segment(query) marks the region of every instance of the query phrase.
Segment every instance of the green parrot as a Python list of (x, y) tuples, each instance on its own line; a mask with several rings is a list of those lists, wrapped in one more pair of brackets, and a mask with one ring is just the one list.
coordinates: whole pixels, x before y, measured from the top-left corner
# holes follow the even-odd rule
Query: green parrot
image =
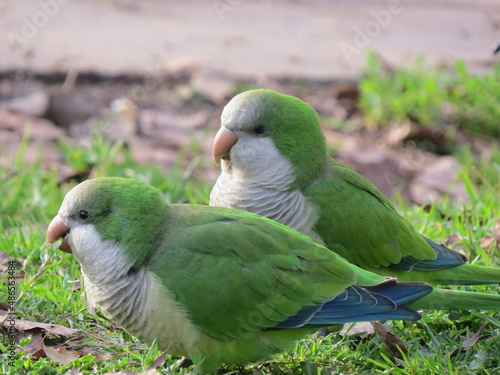
[(466, 264), (466, 257), (418, 233), (410, 223), (398, 213), (389, 200), (368, 180), (328, 155), (326, 143), (318, 114), (310, 105), (294, 97), (263, 89), (244, 92), (234, 97), (224, 108), (221, 118), (221, 127), (215, 138), (212, 151), (217, 164), (221, 163), (222, 170), (210, 195), (210, 205), (233, 208), (252, 212), (273, 219), (315, 239), (351, 262), (366, 270), (408, 281), (423, 281), (433, 285), (446, 284), (489, 284), (500, 283), (500, 269)]
[(286, 349), (295, 341), (321, 327), (339, 323), (380, 320), (417, 320), (420, 316), (414, 309), (439, 309), (443, 308), (493, 306), (500, 311), (500, 296), (491, 296), (481, 293), (434, 290), (429, 284), (418, 282), (400, 282), (393, 278), (386, 278), (359, 268), (318, 243), (286, 226), (255, 214), (226, 208), (183, 204), (166, 205), (160, 191), (136, 179), (103, 177), (82, 182), (67, 193), (59, 211), (47, 228), (47, 242), (52, 243), (62, 239), (59, 248), (74, 255), (80, 263), (89, 302), (130, 333), (149, 343), (156, 339), (160, 347), (171, 354), (191, 358), (200, 373), (214, 372), (221, 364), (243, 364), (261, 360)]

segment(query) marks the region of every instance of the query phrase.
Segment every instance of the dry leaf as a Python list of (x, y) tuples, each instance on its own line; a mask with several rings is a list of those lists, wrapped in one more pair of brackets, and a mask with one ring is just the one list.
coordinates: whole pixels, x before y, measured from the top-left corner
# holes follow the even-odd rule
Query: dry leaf
[(444, 245), (449, 247), (456, 243), (457, 242), (461, 240), (461, 237), (456, 234), (452, 234), (447, 237)]
[(46, 356), (43, 350), (42, 345), (44, 334), (40, 329), (34, 329), (29, 331), (19, 332), (16, 336), (16, 341), (26, 338), (30, 335), (32, 336), (31, 341), (23, 347), (22, 346), (22, 351), (24, 351), (28, 354), (33, 354), (33, 356), (37, 358)]
[[(71, 361), (66, 362), (61, 359), (63, 355), (70, 356), (65, 353), (66, 349), (61, 348), (59, 359), (57, 359), (57, 350), (43, 345), (43, 342), (46, 335), (45, 331), (49, 331), (54, 325), (42, 323), (37, 323), (19, 319), (16, 319), (14, 327), (17, 329), (13, 332), (15, 343), (19, 343), (23, 340), (31, 336), (31, 340), (20, 349), (28, 354), (32, 354), (33, 358), (36, 359), (48, 356), (55, 361), (65, 365)], [(68, 336), (68, 335), (79, 331), (63, 327), (57, 327), (57, 329), (52, 329), (59, 335), (64, 336)], [(5, 321), (3, 324), (4, 328), (10, 326), (10, 321)], [(4, 316), (6, 317), (5, 311), (0, 311), (0, 317)]]
[(122, 370), (117, 373), (114, 373), (108, 372), (102, 375), (140, 375), (136, 372), (131, 370)]
[(39, 349), (32, 353), (32, 358), (37, 359), (42, 357), (46, 357), (46, 354), (42, 347)]
[(496, 239), (493, 237), (483, 237), (480, 241), (480, 245), (483, 250), (488, 253), (490, 253), (494, 250), (495, 246)]
[(500, 219), (499, 219), (496, 224), (493, 230), (493, 233), (496, 239), (498, 244), (500, 244)]
[(56, 349), (52, 347), (42, 346), (47, 356), (53, 361), (62, 364), (64, 367), (82, 355), (82, 353), (77, 351), (67, 351), (65, 347), (60, 347)]
[(8, 311), (10, 308), (10, 304), (4, 301), (0, 301), (0, 310), (3, 310)]
[(0, 251), (0, 265), (2, 265), (12, 260), (14, 260), (14, 258), (11, 258), (6, 252), (2, 251)]
[(156, 369), (163, 366), (167, 353), (167, 351), (164, 351), (158, 358), (154, 360), (152, 364), (149, 366), (148, 366), (147, 370)]
[(161, 374), (155, 369), (148, 369), (143, 372), (138, 375), (156, 375)]
[(459, 352), (466, 350), (470, 348), (476, 344), (482, 336), (482, 332), (483, 332), (487, 324), (486, 322), (481, 325), (481, 326), (476, 333), (475, 333), (468, 339), (463, 342), (461, 347), (454, 350), (450, 355), (452, 357), (456, 356)]
[(12, 268), (9, 270), (9, 266), (11, 266), (12, 265), (8, 263), (10, 262), (15, 262), (14, 270), (15, 274), (14, 275), (16, 279), (16, 283), (17, 285), (24, 276), (24, 271), (17, 264), (22, 263), (22, 259), (18, 259), (11, 257), (8, 253), (1, 251), (0, 252), (0, 274), (7, 276), (13, 276), (10, 274), (8, 275), (7, 271), (13, 270), (12, 269)]
[(80, 290), (82, 289), (81, 280), (79, 279), (80, 280), (75, 280), (77, 281), (73, 283), (72, 290)]
[(393, 356), (399, 359), (403, 359), (402, 353), (408, 356), (408, 350), (403, 340), (398, 337), (391, 331), (389, 327), (377, 322), (372, 322), (375, 331), (379, 336), (383, 343), (386, 350)]
[(339, 334), (342, 336), (352, 336), (358, 334), (362, 334), (359, 336), (363, 337), (367, 337), (373, 334), (374, 332), (374, 328), (370, 322), (360, 322), (358, 323), (349, 323), (345, 324)]
[[(43, 329), (47, 331), (48, 333), (57, 335), (66, 336), (70, 336), (80, 331), (79, 330), (68, 328), (63, 326), (59, 326), (54, 324), (33, 322), (20, 319), (16, 321), (16, 329), (21, 330), (28, 330), (36, 328)], [(5, 322), (4, 325), (5, 327)]]
[(125, 352), (121, 352), (119, 353), (111, 353), (103, 355), (93, 355), (95, 356), (94, 363), (104, 361), (118, 357), (122, 355), (124, 355), (129, 354)]
[[(42, 329), (46, 331), (51, 334), (65, 336), (70, 336), (80, 331), (59, 325), (48, 323), (33, 322), (21, 319), (16, 319), (15, 324), (16, 330), (21, 331), (26, 331), (34, 329)], [(7, 311), (3, 310), (0, 310), (0, 321), (3, 321), (7, 316)], [(6, 329), (10, 326), (9, 322), (5, 322), (2, 324)]]

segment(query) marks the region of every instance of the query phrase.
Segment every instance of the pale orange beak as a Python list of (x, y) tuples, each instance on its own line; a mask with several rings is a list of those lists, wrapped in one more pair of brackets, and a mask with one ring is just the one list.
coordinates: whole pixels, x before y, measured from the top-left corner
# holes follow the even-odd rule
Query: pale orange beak
[(46, 237), (46, 242), (50, 244), (54, 243), (60, 239), (62, 239), (59, 249), (63, 251), (68, 253), (72, 253), (72, 252), (66, 237), (70, 230), (69, 229), (60, 217), (59, 215), (56, 215), (49, 225), (47, 230)]
[(237, 136), (231, 131), (224, 127), (221, 127), (215, 137), (212, 148), (212, 155), (215, 163), (219, 166), (221, 159), (229, 159), (229, 152), (234, 145), (238, 140)]

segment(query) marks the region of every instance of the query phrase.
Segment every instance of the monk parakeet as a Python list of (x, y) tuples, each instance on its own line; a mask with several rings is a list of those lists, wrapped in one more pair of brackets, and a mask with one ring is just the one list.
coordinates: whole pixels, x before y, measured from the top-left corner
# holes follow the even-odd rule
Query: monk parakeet
[(233, 208), (253, 212), (280, 222), (317, 240), (358, 266), (376, 273), (396, 277), (401, 280), (416, 280), (435, 284), (487, 284), (500, 282), (500, 269), (468, 265), (464, 256), (418, 233), (411, 224), (400, 215), (388, 199), (368, 180), (329, 156), (318, 114), (311, 106), (294, 97), (259, 88), (239, 94), (226, 105), (221, 116), (221, 127), (213, 142), (213, 156), (217, 163), (221, 162), (222, 171), (210, 195), (210, 205)]
[[(66, 195), (59, 211), (47, 229), (47, 241), (51, 243), (61, 239), (60, 249), (73, 253), (80, 263), (88, 299), (110, 319), (124, 327), (128, 332), (149, 343), (157, 339), (160, 347), (175, 355), (191, 358), (200, 372), (212, 372), (222, 364), (243, 364), (264, 359), (287, 348), (292, 342), (321, 327), (339, 323), (369, 320), (418, 319), (419, 315), (414, 309), (453, 308), (464, 304), (470, 307), (494, 304), (500, 311), (500, 296), (489, 296), (478, 293), (435, 290), (428, 284), (419, 282), (399, 282), (393, 278), (388, 279), (361, 269), (309, 238), (281, 224), (255, 214), (225, 208), (179, 204), (167, 205), (158, 190), (138, 180), (102, 177), (79, 184)], [(474, 301), (470, 295), (480, 295)]]

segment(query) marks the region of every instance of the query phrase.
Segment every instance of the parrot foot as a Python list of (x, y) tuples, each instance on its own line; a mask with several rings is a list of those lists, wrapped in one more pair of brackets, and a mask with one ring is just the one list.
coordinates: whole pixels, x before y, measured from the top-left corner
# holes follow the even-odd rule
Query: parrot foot
[(167, 371), (172, 371), (176, 369), (187, 368), (188, 368), (193, 365), (193, 363), (191, 359), (184, 357), (183, 357), (176, 362), (176, 363), (171, 365), (167, 367), (166, 368)]
[(180, 359), (176, 362), (177, 369), (178, 368), (187, 368), (193, 365), (193, 361), (191, 359), (184, 357)]
[(328, 327), (323, 327), (318, 330), (318, 337), (325, 337), (329, 335), (330, 333)]

